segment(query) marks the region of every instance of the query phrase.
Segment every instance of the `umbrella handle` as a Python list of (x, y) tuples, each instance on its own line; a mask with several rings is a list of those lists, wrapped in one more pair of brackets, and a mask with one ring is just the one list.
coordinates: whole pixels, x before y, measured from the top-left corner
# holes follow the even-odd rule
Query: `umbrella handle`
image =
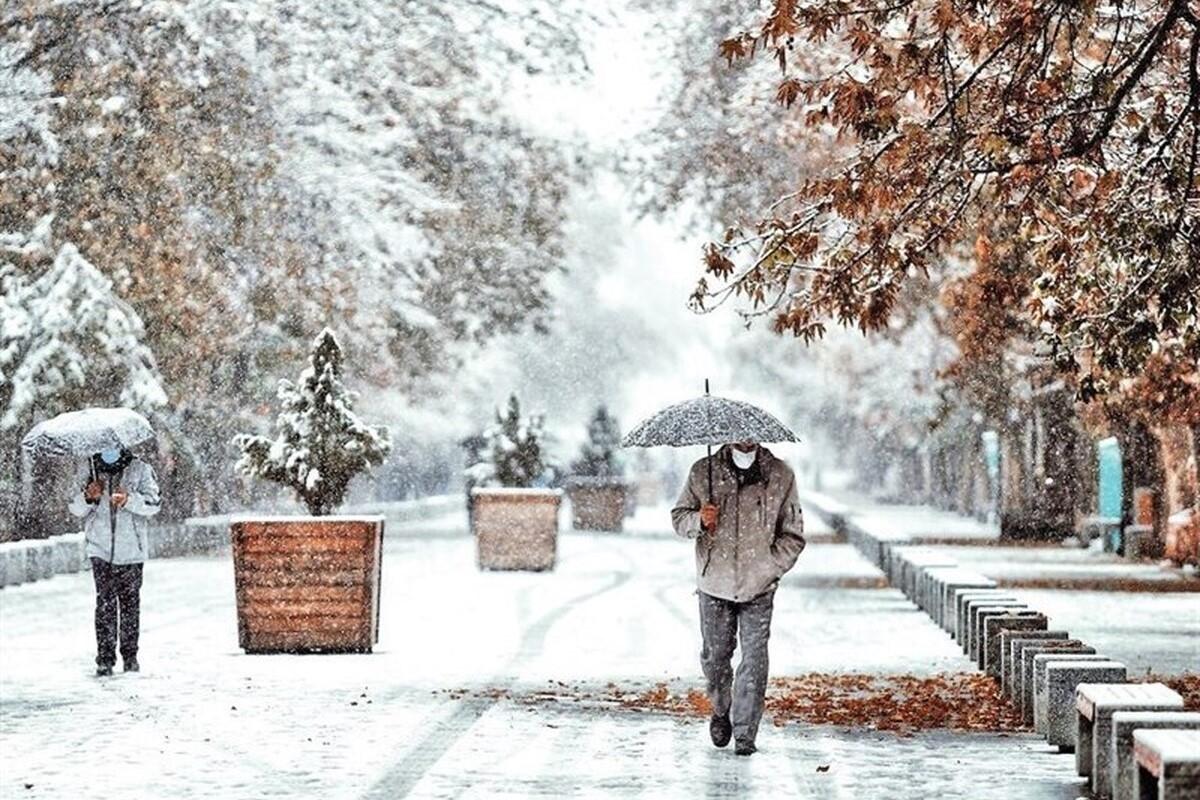
[(708, 498), (710, 506), (713, 502), (713, 475), (712, 452), (712, 445), (708, 445), (707, 451), (708, 451), (707, 467), (708, 475)]
[[(712, 454), (712, 447), (710, 443), (707, 448), (707, 452), (708, 458), (707, 462), (708, 472), (708, 497), (710, 506), (713, 502), (713, 477)], [(709, 383), (709, 379), (705, 378), (705, 395), (708, 396), (710, 391)]]

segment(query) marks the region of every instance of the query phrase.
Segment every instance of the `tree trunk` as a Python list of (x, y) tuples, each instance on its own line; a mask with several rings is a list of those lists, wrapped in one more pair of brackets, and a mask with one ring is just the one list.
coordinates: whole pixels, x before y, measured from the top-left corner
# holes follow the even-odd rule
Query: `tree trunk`
[(1043, 538), (1061, 539), (1073, 531), (1076, 511), (1079, 507), (1078, 466), (1079, 446), (1075, 412), (1070, 395), (1065, 390), (1046, 394), (1043, 403), (1043, 448), (1041, 454), (1042, 469), (1040, 490), (1041, 500), (1037, 525), (1044, 533)]
[(1121, 442), (1122, 474), (1122, 493), (1121, 514), (1122, 526), (1129, 525), (1135, 521), (1134, 488), (1145, 487), (1153, 490), (1153, 507), (1155, 536), (1161, 546), (1165, 521), (1164, 508), (1165, 473), (1162, 461), (1160, 443), (1148, 426), (1137, 419), (1126, 424)]

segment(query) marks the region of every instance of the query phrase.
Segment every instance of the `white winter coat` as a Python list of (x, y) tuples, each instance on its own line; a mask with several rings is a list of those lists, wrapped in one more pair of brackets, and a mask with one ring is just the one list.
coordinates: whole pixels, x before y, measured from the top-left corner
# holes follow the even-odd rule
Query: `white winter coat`
[[(160, 505), (159, 487), (152, 467), (135, 457), (121, 473), (111, 475), (101, 472), (94, 473), (105, 488), (98, 503), (90, 504), (86, 500), (85, 489), (93, 474), (89, 461), (76, 472), (68, 508), (74, 516), (82, 518), (86, 542), (86, 554), (88, 558), (98, 558), (116, 565), (142, 563), (148, 558), (148, 519), (158, 513)], [(110, 503), (111, 493), (117, 489), (123, 489), (129, 494), (125, 506), (115, 510), (115, 521)]]

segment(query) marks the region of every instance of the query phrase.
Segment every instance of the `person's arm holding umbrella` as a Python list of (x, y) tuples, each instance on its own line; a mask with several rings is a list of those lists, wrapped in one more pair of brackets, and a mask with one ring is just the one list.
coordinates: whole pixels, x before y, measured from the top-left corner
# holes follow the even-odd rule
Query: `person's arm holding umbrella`
[(787, 496), (780, 508), (776, 524), (775, 540), (772, 544), (772, 550), (781, 566), (783, 575), (792, 568), (807, 544), (803, 534), (804, 528), (802, 510), (799, 501), (796, 483), (793, 477)]
[(693, 468), (672, 511), (673, 526), (678, 536), (689, 539), (695, 539), (715, 529), (718, 519), (718, 508), (710, 503), (705, 503), (698, 492), (702, 487), (697, 485), (698, 472)]
[(83, 488), (73, 491), (68, 504), (68, 510), (74, 517), (84, 518), (94, 511), (103, 493), (103, 486), (91, 474), (90, 469), (85, 468), (78, 471), (72, 482), (72, 486), (79, 486)]

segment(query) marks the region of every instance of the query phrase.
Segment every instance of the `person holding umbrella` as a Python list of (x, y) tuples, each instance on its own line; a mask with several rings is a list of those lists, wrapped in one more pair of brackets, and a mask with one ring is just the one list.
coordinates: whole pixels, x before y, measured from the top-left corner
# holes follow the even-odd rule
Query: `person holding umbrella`
[[(626, 437), (627, 446), (709, 444), (709, 455), (694, 464), (671, 515), (677, 535), (694, 541), (702, 644), (701, 663), (713, 711), (708, 730), (714, 746), (725, 747), (733, 737), (736, 755), (748, 756), (756, 752), (756, 738), (763, 711), (768, 673), (768, 644), (775, 591), (781, 577), (793, 567), (804, 548), (803, 519), (793, 470), (759, 443), (766, 441), (796, 441), (794, 434), (768, 413), (746, 403), (710, 396), (707, 392), (704, 397), (673, 406), (650, 418)], [(740, 636), (741, 659), (735, 675), (730, 661)], [(715, 455), (711, 446), (721, 444)]]
[(140, 594), (144, 563), (148, 555), (147, 519), (159, 513), (160, 493), (153, 467), (134, 456), (130, 448), (154, 438), (153, 430), (145, 418), (129, 409), (92, 408), (63, 414), (37, 425), (22, 440), (23, 451), (30, 457), (87, 459), (75, 473), (68, 505), (69, 512), (83, 520), (87, 556), (91, 562), (96, 594), (95, 629), (97, 642), (96, 675), (101, 677), (112, 676), (118, 643), (125, 672), (139, 672), (138, 654), (140, 619)]
[(68, 507), (73, 516), (84, 518), (86, 553), (91, 562), (96, 592), (95, 627), (97, 641), (96, 674), (101, 677), (113, 675), (118, 637), (123, 667), (126, 672), (137, 672), (140, 668), (137, 658), (140, 626), (140, 592), (148, 545), (145, 519), (157, 515), (160, 505), (159, 489), (153, 467), (135, 457), (128, 449), (109, 448), (96, 453), (76, 476), (74, 485), (82, 488), (71, 497)]

